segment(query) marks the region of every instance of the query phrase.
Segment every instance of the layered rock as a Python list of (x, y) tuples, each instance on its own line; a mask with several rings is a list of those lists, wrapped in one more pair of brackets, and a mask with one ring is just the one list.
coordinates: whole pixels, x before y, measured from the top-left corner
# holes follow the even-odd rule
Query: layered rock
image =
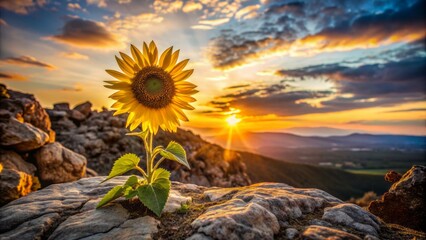
[[(93, 169), (100, 174), (107, 175), (109, 172), (115, 160), (125, 153), (134, 153), (140, 156), (144, 160), (145, 154), (142, 142), (139, 138), (124, 135), (129, 131), (125, 128), (126, 116), (113, 116), (113, 112), (104, 109), (100, 112), (90, 110), (91, 104), (87, 102), (77, 106), (73, 109), (70, 109), (68, 104), (56, 104), (53, 109), (46, 109), (52, 120), (52, 127), (57, 133), (57, 140), (66, 147), (85, 156), (88, 160), (88, 167)], [(250, 184), (250, 180), (246, 173), (245, 165), (238, 154), (231, 151), (227, 152), (221, 147), (204, 141), (200, 136), (196, 135), (189, 131), (178, 129), (177, 133), (169, 133), (160, 131), (155, 137), (154, 144), (166, 146), (172, 140), (179, 142), (186, 150), (188, 155), (188, 159), (191, 169), (188, 169), (183, 166), (171, 161), (165, 161), (163, 166), (171, 171), (171, 179), (182, 182), (189, 183), (193, 183), (205, 186), (219, 186), (223, 187), (240, 186)], [(83, 111), (85, 118), (81, 120), (72, 115), (75, 110)]]
[(426, 166), (413, 166), (410, 170), (405, 173), (402, 177), (392, 173), (386, 175), (388, 180), (395, 182), (388, 191), (383, 195), (381, 199), (371, 202), (369, 207), (369, 211), (378, 216), (388, 223), (394, 223), (398, 224), (426, 232), (426, 205), (425, 201), (426, 197)]
[[(121, 176), (102, 184), (99, 183), (104, 177), (85, 178), (71, 183), (55, 184), (14, 201), (0, 208), (0, 239), (7, 239), (98, 239), (257, 239), (410, 239), (414, 238), (421, 239), (426, 236), (421, 233), (401, 233), (391, 229), (369, 212), (353, 204), (347, 204), (321, 190), (315, 189), (301, 189), (278, 183), (262, 183), (244, 187), (226, 188), (208, 188), (195, 185), (173, 182), (171, 194), (166, 205), (167, 213), (163, 212), (162, 216), (158, 218), (140, 204), (138, 199), (127, 200), (119, 198), (100, 209), (95, 209), (96, 205), (107, 191), (118, 184), (123, 184), (128, 177)], [(188, 204), (188, 208), (182, 208), (181, 204)]]
[[(2, 194), (0, 196), (0, 206), (12, 200), (26, 195), (30, 192), (39, 188), (41, 182), (45, 186), (51, 183), (60, 183), (79, 179), (85, 174), (86, 166), (86, 161), (85, 157), (77, 154), (55, 142), (55, 133), (51, 128), (51, 123), (48, 115), (33, 95), (22, 93), (7, 89), (5, 86), (0, 84), (0, 189)], [(51, 146), (55, 146), (54, 150)]]

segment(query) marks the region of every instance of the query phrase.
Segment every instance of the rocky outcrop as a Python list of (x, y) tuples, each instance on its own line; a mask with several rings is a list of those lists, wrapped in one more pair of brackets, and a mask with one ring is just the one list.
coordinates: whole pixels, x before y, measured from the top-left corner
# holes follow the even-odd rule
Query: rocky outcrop
[[(107, 175), (109, 172), (115, 160), (125, 153), (135, 153), (144, 159), (145, 154), (142, 142), (139, 138), (124, 135), (129, 131), (125, 128), (126, 116), (113, 116), (113, 112), (104, 109), (100, 112), (90, 110), (91, 104), (87, 102), (77, 106), (72, 111), (67, 103), (55, 104), (53, 109), (46, 109), (52, 120), (52, 127), (57, 133), (57, 140), (66, 147), (84, 156), (88, 159), (88, 167), (93, 169), (100, 174)], [(154, 139), (154, 144), (166, 146), (172, 139), (178, 142), (186, 149), (188, 155), (188, 159), (191, 169), (188, 169), (183, 166), (171, 161), (165, 161), (163, 166), (171, 171), (171, 179), (182, 182), (189, 183), (193, 183), (205, 186), (218, 186), (222, 187), (241, 186), (250, 184), (250, 180), (246, 173), (245, 165), (238, 154), (232, 151), (227, 152), (221, 147), (204, 141), (200, 136), (196, 135), (189, 131), (178, 129), (177, 133), (159, 132)], [(77, 110), (82, 112), (85, 118), (75, 117), (72, 113)]]
[(385, 193), (380, 200), (370, 202), (369, 211), (383, 219), (385, 222), (398, 224), (426, 232), (426, 206), (425, 202), (426, 196), (426, 166), (414, 166), (401, 177), (392, 177), (396, 182), (391, 187), (388, 192)]
[(33, 95), (22, 93), (7, 89), (5, 86), (0, 84), (0, 189), (2, 194), (0, 196), (0, 206), (8, 202), (17, 198), (24, 196), (40, 187), (40, 180), (44, 186), (53, 183), (58, 183), (76, 180), (80, 179), (85, 174), (86, 168), (86, 158), (63, 147), (59, 143), (55, 142), (55, 133), (51, 128), (51, 123), (48, 115)]
[[(171, 194), (166, 205), (166, 210), (159, 219), (144, 207), (137, 199), (127, 200), (120, 198), (96, 211), (95, 207), (105, 193), (115, 185), (124, 183), (127, 177), (121, 176), (100, 185), (104, 177), (85, 178), (71, 183), (55, 184), (14, 201), (0, 208), (0, 239), (7, 239), (88, 239), (257, 239), (410, 239), (414, 237), (419, 239), (426, 237), (420, 233), (402, 234), (390, 229), (374, 215), (355, 205), (345, 203), (325, 192), (317, 189), (301, 189), (278, 183), (262, 183), (244, 187), (226, 188), (208, 188), (195, 185), (173, 182)], [(183, 208), (184, 203), (187, 207)]]

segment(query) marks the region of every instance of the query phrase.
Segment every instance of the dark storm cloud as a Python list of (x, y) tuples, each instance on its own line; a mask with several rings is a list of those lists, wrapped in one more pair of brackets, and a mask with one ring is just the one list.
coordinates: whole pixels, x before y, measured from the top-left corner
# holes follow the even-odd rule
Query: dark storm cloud
[(283, 3), (277, 2), (271, 3), (256, 21), (262, 22), (257, 28), (255, 24), (246, 24), (241, 26), (242, 30), (224, 31), (217, 37), (211, 40), (210, 46), (209, 57), (214, 67), (220, 69), (227, 69), (234, 68), (265, 56), (279, 53), (286, 54), (290, 51), (297, 54), (308, 54), (339, 50), (349, 50), (359, 48), (370, 48), (398, 42), (412, 42), (425, 38), (425, 15), (422, 10), (426, 8), (424, 0), (411, 5), (407, 3), (398, 3), (398, 1), (390, 1), (379, 9), (373, 7), (367, 8), (361, 7), (367, 3), (363, 1), (353, 5), (346, 1), (308, 1), (288, 2)]
[(64, 26), (61, 34), (49, 37), (49, 39), (63, 43), (68, 44), (79, 47), (98, 48), (107, 48), (116, 47), (121, 45), (119, 38), (115, 35), (111, 33), (100, 23), (88, 20), (78, 19), (70, 19)]

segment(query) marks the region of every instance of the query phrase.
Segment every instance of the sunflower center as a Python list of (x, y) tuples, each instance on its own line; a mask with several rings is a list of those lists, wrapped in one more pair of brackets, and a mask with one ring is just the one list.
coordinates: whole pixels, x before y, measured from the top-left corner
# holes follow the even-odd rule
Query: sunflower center
[(175, 94), (175, 89), (174, 82), (170, 75), (161, 68), (153, 66), (145, 67), (135, 76), (131, 85), (132, 92), (139, 103), (147, 107), (157, 109), (162, 108), (167, 106), (171, 103), (173, 98)]

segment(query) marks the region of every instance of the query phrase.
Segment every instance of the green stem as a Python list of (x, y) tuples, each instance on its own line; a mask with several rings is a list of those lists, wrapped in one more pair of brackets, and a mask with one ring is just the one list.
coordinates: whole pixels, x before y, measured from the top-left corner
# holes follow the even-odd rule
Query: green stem
[(151, 165), (152, 157), (152, 134), (153, 133), (149, 132), (148, 133), (145, 139), (144, 138), (144, 142), (146, 153), (146, 159), (147, 169), (148, 179), (147, 177), (148, 184), (151, 183), (152, 173), (152, 167), (151, 169), (152, 163)]
[(160, 158), (159, 160), (155, 165), (153, 169), (154, 169), (154, 170), (158, 168), (162, 161), (166, 160), (165, 159), (164, 157)]
[(148, 177), (144, 170), (138, 166), (135, 167), (136, 169), (137, 170), (146, 178), (144, 179), (148, 179)]

